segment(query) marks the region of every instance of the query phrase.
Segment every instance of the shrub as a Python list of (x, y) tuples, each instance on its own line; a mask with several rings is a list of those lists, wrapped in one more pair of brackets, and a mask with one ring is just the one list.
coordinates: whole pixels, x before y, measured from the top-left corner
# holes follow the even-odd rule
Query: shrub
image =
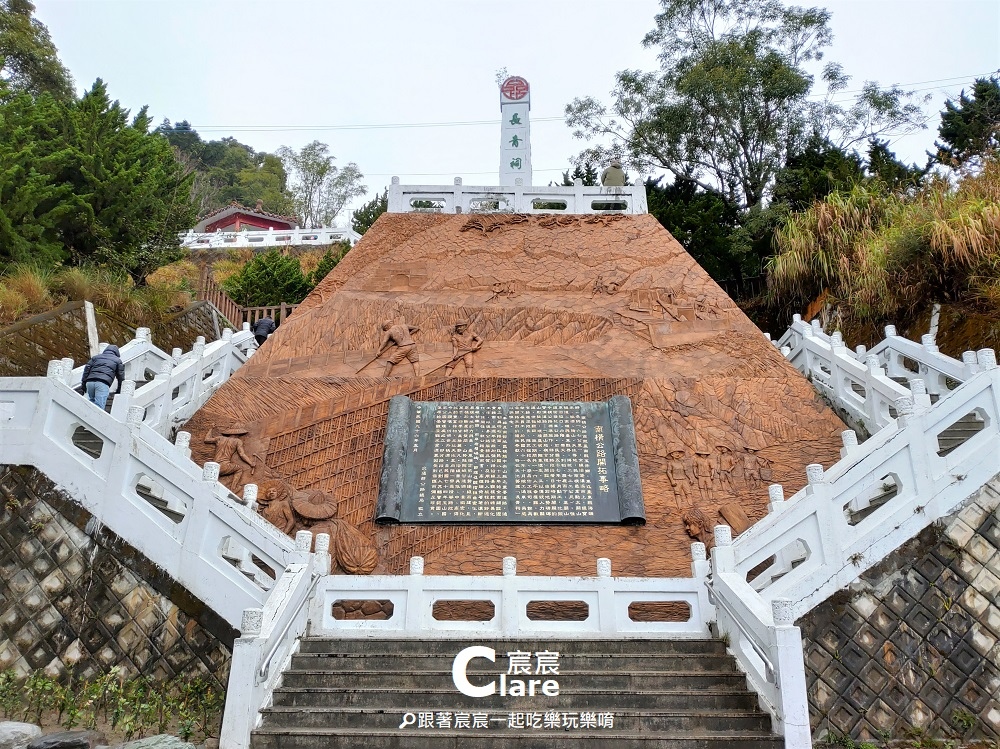
[(256, 256), (239, 272), (227, 279), (222, 285), (231, 298), (237, 303), (246, 307), (252, 307), (278, 304), (282, 302), (293, 303), (301, 302), (311, 289), (308, 280), (304, 276), (297, 258), (283, 255), (276, 249), (267, 253)]
[(24, 300), (28, 312), (40, 312), (48, 308), (52, 301), (49, 291), (49, 284), (52, 278), (49, 273), (28, 265), (15, 265), (8, 269), (2, 281), (3, 285), (19, 294)]

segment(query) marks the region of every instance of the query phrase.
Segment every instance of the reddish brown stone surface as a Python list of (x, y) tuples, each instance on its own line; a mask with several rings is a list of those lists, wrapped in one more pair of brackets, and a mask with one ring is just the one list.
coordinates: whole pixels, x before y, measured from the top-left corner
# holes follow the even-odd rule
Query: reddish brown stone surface
[[(212, 459), (214, 446), (201, 442), (210, 427), (238, 423), (250, 429), (244, 444), (265, 463), (257, 473), (277, 477), (298, 491), (321, 490), (337, 500), (335, 519), (369, 537), (377, 555), (376, 573), (405, 573), (410, 555), (424, 556), (427, 574), (500, 574), (503, 556), (517, 556), (519, 573), (593, 575), (597, 557), (611, 557), (615, 575), (688, 575), (691, 546), (680, 519), (682, 510), (697, 506), (715, 523), (721, 506), (737, 502), (752, 522), (766, 513), (768, 483), (784, 483), (788, 497), (804, 483), (805, 465), (837, 461), (842, 422), (819, 400), (810, 384), (797, 373), (670, 235), (650, 216), (472, 216), (386, 214), (239, 372), (188, 422), (196, 461)], [(417, 400), (487, 401), (602, 400), (619, 393), (632, 398), (647, 518), (646, 526), (377, 526), (373, 523), (389, 398), (400, 393)], [(386, 319), (418, 327), (419, 376), (405, 358), (384, 378), (385, 356), (373, 363)], [(443, 366), (453, 358), (452, 335), (459, 319), (484, 340), (470, 377), (461, 362), (447, 378)], [(296, 529), (317, 522), (295, 514)]]

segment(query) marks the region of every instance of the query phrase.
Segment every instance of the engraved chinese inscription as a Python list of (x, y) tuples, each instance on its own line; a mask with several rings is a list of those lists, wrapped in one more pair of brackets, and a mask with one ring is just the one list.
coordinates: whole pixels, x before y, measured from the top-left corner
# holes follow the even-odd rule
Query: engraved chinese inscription
[[(616, 469), (612, 422), (622, 412), (606, 403), (567, 402), (561, 403), (484, 403), (464, 402), (414, 403), (405, 398), (390, 409), (390, 426), (387, 435), (378, 518), (382, 521), (423, 522), (506, 522), (529, 523), (572, 522), (642, 522), (641, 495), (622, 506)], [(635, 442), (631, 429), (617, 429)], [(617, 452), (625, 456), (634, 455), (634, 448)], [(397, 442), (405, 434), (405, 450)], [(625, 407), (631, 428), (631, 411)]]

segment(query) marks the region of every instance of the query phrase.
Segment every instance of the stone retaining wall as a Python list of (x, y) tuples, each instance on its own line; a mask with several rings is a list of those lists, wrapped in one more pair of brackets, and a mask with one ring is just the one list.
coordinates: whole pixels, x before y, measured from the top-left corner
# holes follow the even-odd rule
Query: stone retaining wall
[(902, 738), (915, 729), (937, 737), (1000, 739), (1000, 572), (1000, 480), (994, 478), (964, 508), (937, 527), (931, 527), (883, 563), (863, 575), (849, 590), (830, 599), (798, 622), (803, 634), (812, 723), (816, 737), (832, 732), (859, 739)]
[(118, 665), (127, 676), (142, 674), (157, 679), (199, 676), (224, 692), (234, 631), (132, 549), (97, 525), (86, 511), (64, 497), (45, 477), (33, 468), (0, 466), (0, 671), (13, 668), (21, 677), (39, 668), (56, 677), (72, 669), (76, 678), (87, 679)]

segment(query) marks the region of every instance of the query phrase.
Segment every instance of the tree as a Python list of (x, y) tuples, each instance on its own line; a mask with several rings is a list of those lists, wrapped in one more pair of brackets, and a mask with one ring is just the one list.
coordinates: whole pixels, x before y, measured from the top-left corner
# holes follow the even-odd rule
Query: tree
[(175, 159), (169, 143), (149, 130), (150, 121), (144, 108), (130, 121), (130, 112), (108, 98), (106, 85), (99, 79), (78, 101), (59, 101), (47, 92), (34, 97), (24, 93), (0, 100), (0, 234), (0, 260), (7, 262), (26, 255), (47, 265), (59, 262), (75, 264), (97, 263), (129, 275), (140, 286), (150, 271), (180, 256), (178, 233), (191, 227), (195, 215), (189, 200), (191, 182)]
[(364, 204), (352, 213), (352, 227), (354, 231), (362, 235), (369, 229), (379, 216), (386, 212), (388, 207), (387, 187), (381, 195), (377, 195), (370, 201)]
[(984, 154), (1000, 147), (1000, 77), (977, 78), (968, 97), (963, 89), (957, 102), (946, 102), (939, 127), (939, 141), (935, 145), (937, 149), (936, 160), (943, 164), (957, 167), (979, 161)]
[[(656, 27), (643, 39), (646, 47), (659, 47), (660, 72), (619, 71), (610, 110), (592, 97), (574, 99), (566, 108), (566, 121), (577, 137), (598, 140), (577, 158), (604, 163), (615, 149), (623, 150), (629, 162), (639, 170), (663, 169), (706, 190), (717, 191), (728, 201), (743, 208), (765, 204), (776, 173), (815, 131), (838, 145), (850, 145), (877, 134), (903, 132), (918, 126), (919, 108), (898, 88), (883, 90), (868, 82), (855, 104), (846, 108), (830, 99), (815, 104), (808, 99), (815, 81), (804, 65), (820, 58), (832, 39), (827, 10), (784, 6), (780, 0), (661, 0), (662, 12), (656, 16)], [(843, 90), (848, 80), (838, 65), (826, 65), (822, 76), (832, 94)]]
[(257, 151), (231, 137), (205, 142), (186, 120), (173, 124), (165, 119), (157, 129), (175, 147), (177, 158), (193, 176), (192, 199), (200, 216), (235, 202), (252, 207), (260, 199), (266, 211), (289, 216), (296, 211), (287, 184), (287, 174), (280, 158), (273, 154)]
[(754, 273), (758, 270), (756, 262), (746, 263), (746, 258), (731, 237), (740, 224), (740, 213), (737, 207), (730, 203), (717, 192), (703, 190), (690, 180), (676, 178), (672, 185), (662, 186), (662, 177), (655, 180), (647, 179), (645, 183), (649, 213), (653, 215), (712, 277), (717, 280), (738, 279), (749, 273)]
[(36, 7), (28, 0), (0, 0), (0, 79), (6, 80), (11, 91), (18, 92), (23, 91), (35, 94), (46, 92), (61, 100), (73, 99), (74, 94), (72, 79), (68, 71), (58, 58), (57, 51), (50, 37), (46, 26), (32, 16)]
[(793, 211), (804, 210), (836, 189), (846, 189), (864, 178), (864, 166), (860, 156), (837, 146), (815, 133), (800, 151), (790, 155), (784, 166), (776, 173), (772, 196), (774, 203), (784, 203)]
[(573, 169), (572, 173), (568, 170), (562, 174), (562, 186), (573, 186), (576, 179), (581, 179), (584, 186), (596, 186), (599, 182), (599, 174), (592, 162), (587, 161), (580, 164), (576, 164)]
[(927, 165), (922, 168), (915, 165), (907, 165), (897, 159), (895, 153), (888, 148), (888, 142), (877, 139), (873, 139), (870, 143), (868, 153), (868, 164), (867, 169), (872, 178), (879, 180), (892, 191), (904, 190), (919, 187), (932, 166), (933, 161), (929, 160)]
[(302, 272), (298, 258), (283, 255), (276, 249), (263, 254), (256, 255), (241, 271), (229, 278), (222, 284), (228, 295), (239, 304), (247, 307), (276, 305), (283, 302), (292, 304), (301, 302), (312, 288)]
[(366, 190), (362, 183), (363, 175), (353, 161), (341, 168), (334, 166), (335, 157), (330, 154), (328, 145), (314, 140), (298, 151), (283, 146), (278, 152), (293, 180), (292, 192), (296, 209), (304, 226), (332, 225), (335, 218), (350, 200), (365, 194)]
[(351, 248), (350, 242), (344, 241), (328, 248), (320, 260), (317, 266), (308, 278), (308, 282), (314, 287), (319, 284), (347, 253)]

